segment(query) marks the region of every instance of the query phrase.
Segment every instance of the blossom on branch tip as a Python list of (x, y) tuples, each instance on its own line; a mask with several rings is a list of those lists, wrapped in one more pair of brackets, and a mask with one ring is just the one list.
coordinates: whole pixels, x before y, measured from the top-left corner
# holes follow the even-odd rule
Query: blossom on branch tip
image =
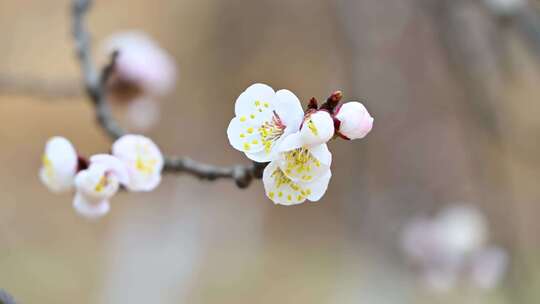
[(142, 90), (145, 95), (162, 96), (168, 94), (173, 87), (176, 80), (176, 67), (174, 61), (170, 55), (148, 36), (141, 32), (131, 31), (114, 34), (105, 42), (104, 48), (106, 53), (110, 54), (118, 52), (114, 68), (114, 74), (120, 83), (135, 86)]
[(73, 146), (66, 138), (60, 137), (52, 137), (47, 141), (44, 153), (42, 157), (42, 166), (39, 173), (40, 179), (51, 191), (59, 193), (68, 191), (72, 189), (78, 164), (78, 156)]
[(258, 83), (251, 86), (237, 98), (235, 106), (235, 116), (231, 121), (228, 127), (227, 133), (230, 144), (236, 149), (245, 153), (247, 157), (256, 162), (270, 162), (275, 156), (280, 143), (288, 135), (297, 132), (299, 129), (303, 119), (304, 113), (299, 100), (293, 93), (287, 90), (282, 90), (275, 92), (272, 88), (267, 85)]
[(112, 147), (112, 154), (123, 162), (127, 169), (129, 180), (125, 187), (131, 191), (152, 191), (159, 185), (164, 164), (164, 159), (160, 150), (156, 144), (148, 138), (140, 135), (125, 135), (115, 141)]
[(360, 139), (366, 136), (372, 129), (374, 120), (365, 107), (365, 106), (358, 102), (349, 102), (340, 106), (336, 111), (335, 118), (339, 123), (339, 127), (338, 134), (347, 139)]
[(79, 172), (75, 178), (76, 194), (73, 203), (74, 208), (81, 216), (92, 219), (104, 216), (110, 209), (110, 205), (109, 200), (113, 195), (117, 193), (121, 183), (125, 183), (129, 181), (127, 170), (124, 164), (118, 159), (109, 155), (97, 155), (91, 158), (90, 166), (86, 169)]

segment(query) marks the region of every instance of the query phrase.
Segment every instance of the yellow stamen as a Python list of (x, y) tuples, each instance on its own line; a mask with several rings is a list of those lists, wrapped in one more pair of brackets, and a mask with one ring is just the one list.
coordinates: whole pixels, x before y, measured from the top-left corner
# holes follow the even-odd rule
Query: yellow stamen
[(311, 119), (307, 122), (308, 127), (312, 133), (316, 136), (318, 136), (318, 130), (317, 128)]
[(98, 183), (96, 184), (95, 189), (96, 192), (102, 192), (104, 189), (108, 184), (108, 180), (106, 176), (107, 175), (103, 175), (100, 179)]
[(52, 178), (54, 175), (53, 165), (51, 160), (46, 156), (48, 155), (43, 154), (42, 159), (42, 163), (45, 170), (45, 173), (47, 177)]
[(141, 156), (138, 156), (136, 160), (136, 168), (137, 170), (146, 174), (152, 174), (154, 171), (154, 167), (157, 163), (157, 159), (143, 160)]

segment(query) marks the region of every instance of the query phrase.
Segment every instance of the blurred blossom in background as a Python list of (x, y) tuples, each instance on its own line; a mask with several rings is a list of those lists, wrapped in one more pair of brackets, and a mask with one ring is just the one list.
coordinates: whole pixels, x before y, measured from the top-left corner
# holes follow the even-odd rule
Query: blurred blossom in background
[(489, 228), (483, 215), (479, 210), (467, 205), (453, 205), (443, 210), (433, 218), (421, 217), (412, 219), (403, 230), (402, 244), (404, 253), (416, 266), (421, 280), (430, 288), (436, 291), (447, 291), (455, 287), (458, 283), (474, 285), (474, 287), (488, 289), (495, 288), (504, 275), (507, 267), (508, 259), (506, 251), (501, 248), (487, 245)]
[(322, 200), (293, 207), (276, 206), (265, 197), (262, 181), (240, 191), (231, 181), (203, 182), (186, 175), (165, 175), (154, 193), (117, 193), (107, 217), (93, 223), (82, 220), (72, 211), (72, 195), (51, 195), (38, 176), (45, 141), (55, 135), (67, 137), (81, 154), (92, 155), (110, 150), (111, 142), (96, 125), (93, 110), (85, 97), (70, 35), (69, 1), (0, 0), (0, 141), (2, 145), (0, 183), (0, 288), (9, 292), (19, 303), (133, 303), (256, 303), (423, 304), (442, 303), (489, 304), (540, 303), (540, 159), (540, 65), (540, 1), (528, 0), (261, 0), (95, 1), (88, 20), (95, 60), (103, 67), (118, 50), (118, 63), (108, 85), (113, 112), (126, 128), (150, 137), (166, 155), (176, 154), (219, 165), (249, 162), (229, 145), (226, 132), (238, 95), (256, 81), (295, 92), (305, 106), (312, 96), (322, 100), (336, 90), (343, 90), (344, 100), (360, 100), (378, 122), (363, 141), (332, 141), (332, 179)]
[(125, 117), (129, 126), (135, 131), (144, 131), (149, 129), (159, 121), (160, 115), (160, 107), (159, 102), (171, 92), (174, 87), (177, 73), (174, 59), (163, 49), (144, 33), (137, 31), (128, 31), (114, 34), (105, 41), (103, 47), (105, 55), (111, 60), (112, 55), (116, 54), (112, 75), (109, 81), (110, 99), (113, 104), (127, 104)]

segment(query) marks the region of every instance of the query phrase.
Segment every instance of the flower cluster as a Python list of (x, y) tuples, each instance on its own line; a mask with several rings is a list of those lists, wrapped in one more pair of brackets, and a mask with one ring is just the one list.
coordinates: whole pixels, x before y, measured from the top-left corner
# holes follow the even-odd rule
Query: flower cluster
[(143, 130), (147, 129), (157, 122), (159, 118), (159, 106), (158, 102), (161, 98), (170, 93), (174, 86), (177, 76), (176, 66), (174, 60), (168, 53), (149, 37), (141, 32), (129, 31), (115, 34), (108, 38), (104, 44), (103, 49), (107, 56), (116, 55), (111, 76), (108, 83), (109, 99), (116, 103), (124, 103), (128, 104), (127, 115), (128, 120), (134, 128)]
[(326, 191), (331, 177), (331, 169), (332, 155), (327, 146), (327, 142), (334, 138), (356, 139), (365, 137), (372, 129), (373, 119), (363, 105), (358, 102), (350, 102), (339, 105), (342, 95), (339, 91), (332, 94), (325, 103), (320, 106), (315, 98), (311, 99), (305, 113), (298, 98), (290, 90), (280, 90), (276, 92), (266, 84), (253, 84), (236, 99), (235, 114), (228, 127), (227, 134), (231, 145), (236, 149), (245, 153), (248, 158), (256, 162), (269, 163), (264, 170), (263, 179), (266, 194), (274, 203), (284, 205), (294, 205), (303, 203), (306, 199), (312, 201), (318, 201)]
[(473, 207), (466, 205), (453, 205), (443, 210), (434, 217), (420, 217), (412, 219), (404, 228), (402, 238), (402, 248), (407, 257), (418, 268), (421, 281), (428, 287), (436, 291), (449, 291), (459, 283), (468, 283), (478, 288), (485, 289), (494, 288), (503, 277), (508, 263), (508, 257), (506, 251), (502, 248), (487, 244), (488, 236), (488, 228), (486, 220), (480, 211)]
[(114, 142), (111, 154), (98, 154), (86, 159), (78, 155), (72, 144), (66, 139), (62, 137), (54, 137), (48, 140), (42, 159), (42, 166), (39, 173), (41, 181), (52, 191), (58, 193), (69, 192), (75, 190), (73, 205), (77, 213), (84, 217), (92, 219), (104, 216), (110, 209), (110, 200), (122, 186), (131, 191), (150, 191), (156, 188), (160, 183), (164, 160), (159, 148), (148, 138), (138, 135), (125, 135)]

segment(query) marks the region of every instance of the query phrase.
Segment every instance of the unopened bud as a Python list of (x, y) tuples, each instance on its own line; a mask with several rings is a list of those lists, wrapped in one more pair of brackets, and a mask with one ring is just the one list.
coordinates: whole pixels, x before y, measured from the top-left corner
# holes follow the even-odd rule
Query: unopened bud
[(308, 107), (307, 105), (308, 110), (312, 109), (314, 110), (318, 109), (318, 100), (314, 97), (312, 97), (309, 102)]

